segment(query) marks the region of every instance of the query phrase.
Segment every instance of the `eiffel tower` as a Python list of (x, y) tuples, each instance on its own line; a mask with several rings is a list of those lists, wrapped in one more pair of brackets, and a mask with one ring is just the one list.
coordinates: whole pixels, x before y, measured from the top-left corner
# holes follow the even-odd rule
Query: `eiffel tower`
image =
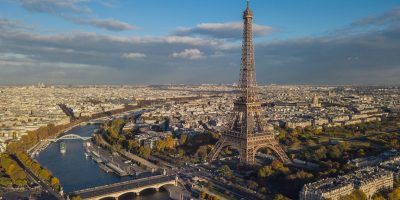
[(244, 164), (251, 165), (255, 164), (255, 153), (261, 148), (268, 148), (274, 152), (279, 160), (285, 163), (290, 163), (289, 159), (275, 138), (273, 129), (268, 129), (264, 118), (262, 112), (261, 104), (257, 97), (257, 87), (255, 73), (253, 39), (252, 26), (253, 14), (249, 6), (249, 2), (247, 2), (247, 7), (243, 14), (244, 26), (243, 37), (241, 66), (239, 86), (240, 92), (239, 98), (234, 102), (233, 117), (230, 123), (228, 123), (227, 131), (222, 134), (219, 140), (211, 151), (208, 156), (208, 160), (215, 160), (222, 149), (229, 146), (234, 149), (238, 150), (240, 157), (240, 162)]

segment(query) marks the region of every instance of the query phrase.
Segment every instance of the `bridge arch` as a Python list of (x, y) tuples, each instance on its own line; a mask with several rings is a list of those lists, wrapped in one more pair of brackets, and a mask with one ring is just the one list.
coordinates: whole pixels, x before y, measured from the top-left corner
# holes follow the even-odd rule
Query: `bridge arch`
[(92, 138), (90, 137), (85, 137), (75, 134), (67, 134), (65, 135), (64, 135), (58, 138), (54, 139), (50, 139), (50, 141), (56, 142), (60, 140), (69, 140), (76, 139), (87, 140)]
[(118, 200), (122, 199), (120, 200), (125, 199), (134, 199), (132, 198), (139, 196), (135, 193), (137, 192), (128, 192), (124, 193), (119, 196), (117, 197), (119, 198), (114, 198)]
[(99, 199), (101, 200), (115, 200), (115, 198), (113, 197), (105, 197), (103, 198)]
[(166, 183), (164, 184), (160, 184), (142, 188), (124, 192), (118, 195), (119, 196), (114, 198), (117, 199), (121, 199), (123, 197), (129, 196), (129, 197), (133, 195), (136, 196), (140, 196), (141, 193), (148, 191), (158, 192), (160, 190), (164, 189), (169, 192), (166, 188), (168, 186), (174, 186), (175, 184), (170, 183)]

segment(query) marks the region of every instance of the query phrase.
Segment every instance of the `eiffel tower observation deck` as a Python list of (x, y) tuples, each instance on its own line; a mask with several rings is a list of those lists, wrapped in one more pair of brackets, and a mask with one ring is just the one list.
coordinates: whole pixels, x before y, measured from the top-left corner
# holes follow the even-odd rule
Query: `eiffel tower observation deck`
[(262, 111), (261, 104), (257, 96), (258, 91), (257, 87), (256, 78), (254, 56), (252, 21), (253, 21), (253, 13), (247, 0), (247, 7), (243, 14), (244, 27), (243, 34), (242, 54), (239, 85), (238, 85), (240, 92), (239, 98), (235, 102), (231, 121), (226, 128), (227, 129), (221, 136), (219, 140), (211, 151), (208, 156), (209, 160), (213, 160), (216, 159), (221, 150), (228, 146), (238, 151), (240, 155), (240, 162), (243, 164), (251, 165), (255, 164), (255, 155), (258, 150), (262, 148), (268, 148), (273, 151), (277, 158), (284, 163), (289, 163), (290, 161), (286, 154), (275, 138), (273, 130), (267, 128), (267, 124)]

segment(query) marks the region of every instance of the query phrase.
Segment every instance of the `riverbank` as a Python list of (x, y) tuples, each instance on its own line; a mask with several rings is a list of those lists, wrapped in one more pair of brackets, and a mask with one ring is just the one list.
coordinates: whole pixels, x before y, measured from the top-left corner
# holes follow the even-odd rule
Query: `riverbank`
[(117, 175), (121, 177), (126, 176), (135, 176), (140, 174), (146, 172), (146, 171), (134, 163), (129, 160), (124, 158), (117, 153), (112, 153), (109, 151), (104, 149), (90, 141), (84, 142), (85, 156), (90, 157), (97, 162), (101, 169), (107, 172), (112, 172)]
[[(67, 140), (65, 141), (68, 151), (64, 154), (59, 153), (59, 147), (58, 143), (52, 143), (38, 155), (37, 159), (40, 164), (48, 169), (56, 176), (60, 179), (60, 182), (66, 194), (79, 190), (126, 181), (135, 179), (137, 177), (129, 176), (121, 177), (117, 176), (113, 173), (108, 173), (102, 170), (94, 160), (85, 156), (85, 149), (81, 140)], [(160, 190), (159, 192), (151, 191), (143, 192), (140, 197), (128, 196), (121, 198), (124, 200), (132, 199), (149, 200), (165, 200), (169, 199), (168, 192)], [(74, 133), (83, 137), (89, 136), (99, 126), (88, 125), (73, 129)]]

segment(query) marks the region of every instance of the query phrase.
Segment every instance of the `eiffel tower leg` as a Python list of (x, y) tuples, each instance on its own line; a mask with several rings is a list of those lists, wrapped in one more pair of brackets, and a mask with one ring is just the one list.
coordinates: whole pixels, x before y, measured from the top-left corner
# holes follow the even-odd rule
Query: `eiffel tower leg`
[(253, 165), (255, 164), (254, 153), (254, 148), (250, 147), (251, 148), (244, 146), (245, 147), (241, 148), (239, 153), (240, 155), (240, 163), (247, 165)]
[(291, 161), (286, 154), (279, 144), (278, 145), (277, 143), (272, 145), (272, 150), (277, 154), (279, 159), (282, 163), (287, 164), (291, 163)]
[(226, 142), (226, 138), (220, 138), (215, 145), (208, 155), (208, 161), (210, 161), (215, 160), (222, 149), (223, 147), (227, 146)]

